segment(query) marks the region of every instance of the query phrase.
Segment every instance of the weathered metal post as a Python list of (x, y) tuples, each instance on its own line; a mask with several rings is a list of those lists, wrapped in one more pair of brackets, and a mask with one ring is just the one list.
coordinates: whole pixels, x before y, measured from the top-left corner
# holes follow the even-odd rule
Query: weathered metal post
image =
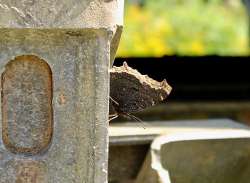
[(102, 183), (107, 182), (107, 170), (108, 136), (107, 132), (109, 83), (109, 77), (108, 70), (116, 50), (121, 32), (123, 0), (18, 0), (0, 0), (0, 62), (1, 76), (0, 155), (0, 183)]

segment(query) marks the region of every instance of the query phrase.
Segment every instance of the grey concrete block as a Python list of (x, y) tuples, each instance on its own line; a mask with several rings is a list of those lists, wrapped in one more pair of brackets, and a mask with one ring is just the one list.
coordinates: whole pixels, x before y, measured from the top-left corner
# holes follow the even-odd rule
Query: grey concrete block
[(250, 139), (248, 138), (239, 138), (234, 139), (224, 139), (202, 140), (192, 140), (188, 142), (184, 141), (176, 142), (163, 145), (161, 151), (161, 157), (162, 167), (168, 171), (171, 182), (182, 183), (233, 183), (237, 182), (241, 183), (245, 183), (249, 182), (250, 168), (249, 160), (250, 150), (250, 145), (249, 147)]
[(72, 29), (80, 31), (82, 29), (105, 29), (109, 33), (110, 59), (112, 65), (115, 55), (119, 43), (123, 25), (123, 10), (124, 0), (36, 0), (18, 0), (20, 1), (12, 0), (0, 0), (0, 29), (22, 29), (26, 28), (31, 29)]
[(103, 183), (107, 181), (108, 133), (108, 107), (109, 85), (109, 72), (111, 53), (115, 54), (115, 50), (111, 50), (111, 43), (116, 34), (117, 28), (121, 26), (119, 11), (122, 6), (122, 1), (73, 0), (62, 0), (58, 1), (44, 0), (33, 1), (27, 0), (0, 0), (0, 52), (1, 90), (0, 140), (0, 183)]
[[(249, 182), (249, 175), (250, 171), (249, 164), (249, 146), (248, 148), (249, 139), (242, 138), (236, 139), (220, 139), (196, 141), (187, 141), (175, 142), (163, 145), (161, 151), (158, 151), (149, 153), (145, 161), (135, 182), (138, 183), (171, 183), (175, 182), (180, 183), (236, 183), (245, 183)], [(160, 153), (156, 156), (156, 152)]]
[(118, 25), (122, 26), (123, 22), (123, 0), (35, 0), (22, 0), (18, 1), (14, 0), (0, 0), (0, 27), (3, 28), (65, 28), (63, 29), (70, 28), (68, 29), (77, 28), (110, 28), (114, 27)]
[(158, 176), (159, 182), (166, 183), (212, 183), (234, 183), (236, 182), (245, 183), (249, 182), (250, 165), (249, 161), (250, 153), (250, 132), (248, 127), (242, 128), (242, 126), (232, 125), (231, 128), (223, 129), (214, 127), (214, 129), (210, 129), (202, 128), (197, 130), (186, 132), (176, 130), (174, 133), (157, 138), (151, 145), (151, 166)]

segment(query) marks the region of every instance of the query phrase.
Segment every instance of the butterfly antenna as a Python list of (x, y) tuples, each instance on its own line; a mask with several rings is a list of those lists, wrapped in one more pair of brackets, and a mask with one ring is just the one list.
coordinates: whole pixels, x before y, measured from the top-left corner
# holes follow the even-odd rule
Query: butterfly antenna
[(146, 126), (148, 125), (139, 118), (129, 113), (125, 113), (126, 115), (136, 121), (141, 123), (142, 124), (141, 128), (142, 126), (145, 130), (146, 129), (145, 125)]

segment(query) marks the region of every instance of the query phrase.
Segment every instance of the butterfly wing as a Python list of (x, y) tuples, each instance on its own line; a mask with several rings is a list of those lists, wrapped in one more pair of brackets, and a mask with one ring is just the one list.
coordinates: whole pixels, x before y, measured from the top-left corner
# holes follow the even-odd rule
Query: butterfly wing
[(113, 101), (111, 101), (112, 106), (110, 107), (113, 108), (119, 113), (133, 113), (141, 111), (147, 108), (155, 105), (166, 99), (170, 93), (172, 88), (168, 84), (165, 79), (163, 82), (158, 82), (145, 75), (140, 74), (137, 70), (133, 69), (125, 63), (120, 67), (113, 67), (110, 72), (110, 95), (113, 100), (117, 103), (115, 105)]

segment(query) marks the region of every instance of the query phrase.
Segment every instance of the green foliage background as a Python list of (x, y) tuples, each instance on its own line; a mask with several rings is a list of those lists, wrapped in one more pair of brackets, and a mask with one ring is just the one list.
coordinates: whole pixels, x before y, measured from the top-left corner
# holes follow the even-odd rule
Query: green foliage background
[(249, 53), (248, 44), (248, 23), (247, 14), (243, 5), (240, 0), (137, 0), (137, 3), (127, 0), (125, 6), (125, 26), (117, 56), (124, 57), (134, 56), (138, 57), (151, 56), (159, 57), (165, 55), (171, 55), (175, 54), (180, 55), (209, 55), (213, 54), (222, 55), (246, 55)]

